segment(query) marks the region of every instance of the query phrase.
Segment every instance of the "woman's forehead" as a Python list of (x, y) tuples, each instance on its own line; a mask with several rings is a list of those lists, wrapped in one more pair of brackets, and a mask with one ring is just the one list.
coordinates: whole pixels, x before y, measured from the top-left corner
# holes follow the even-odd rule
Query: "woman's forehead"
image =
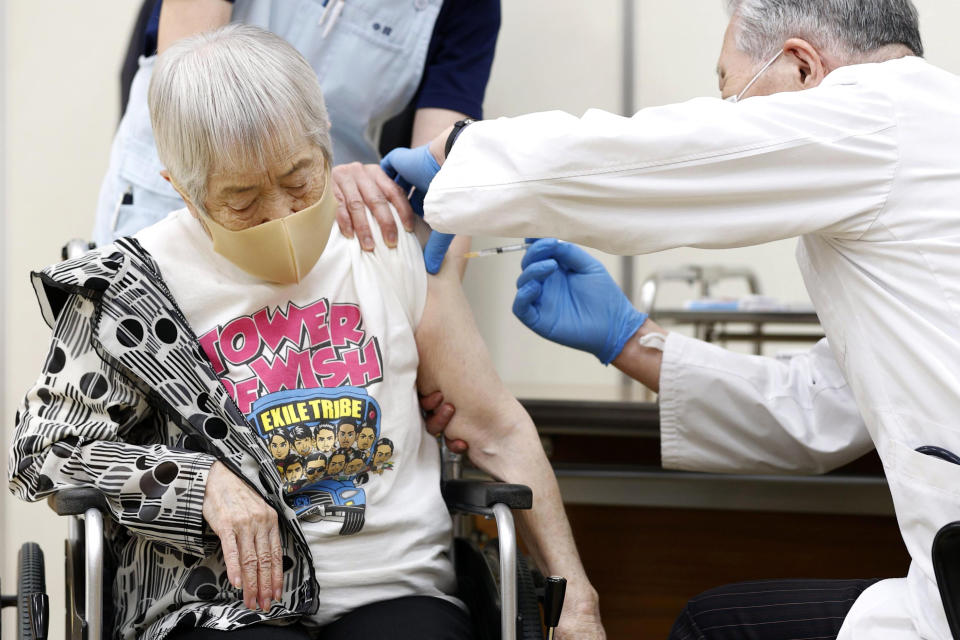
[(323, 169), (322, 152), (320, 148), (305, 141), (292, 149), (286, 149), (270, 155), (261, 161), (255, 154), (233, 154), (217, 163), (210, 174), (208, 188), (209, 192), (224, 191), (241, 191), (250, 186), (255, 187), (265, 182), (270, 182), (282, 179), (303, 169), (319, 171)]

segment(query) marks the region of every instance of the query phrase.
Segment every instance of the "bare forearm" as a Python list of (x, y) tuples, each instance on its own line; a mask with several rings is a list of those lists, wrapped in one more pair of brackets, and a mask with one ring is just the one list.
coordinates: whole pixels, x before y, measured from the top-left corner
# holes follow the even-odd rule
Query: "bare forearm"
[(417, 333), (420, 356), (419, 386), (423, 393), (441, 389), (445, 399), (456, 407), (456, 412), (445, 432), (448, 437), (462, 439), (470, 444), (470, 459), (479, 467), (500, 480), (531, 486), (534, 495), (533, 510), (519, 513), (519, 525), (527, 545), (541, 569), (550, 574), (562, 575), (568, 579), (571, 607), (596, 609), (597, 597), (585, 574), (567, 521), (555, 476), (547, 460), (533, 423), (517, 400), (511, 396), (495, 371), (456, 276), (458, 268), (457, 260), (449, 257), (439, 275), (431, 278), (427, 307)]
[(416, 111), (412, 133), (411, 147), (416, 147), (428, 143), (455, 123), (467, 117), (465, 114), (453, 110), (438, 108), (421, 108)]
[(643, 346), (638, 342), (640, 338), (651, 333), (659, 333), (664, 335), (668, 333), (648, 318), (638, 331), (627, 342), (619, 356), (611, 363), (624, 373), (640, 382), (653, 391), (658, 393), (659, 389), (660, 370), (662, 363), (662, 351), (657, 349)]
[(162, 53), (172, 44), (178, 40), (195, 34), (222, 26), (229, 22), (232, 14), (232, 4), (226, 0), (164, 0), (161, 9), (158, 28), (158, 53)]
[(530, 486), (533, 492), (533, 510), (518, 512), (518, 527), (527, 547), (537, 564), (546, 575), (559, 575), (567, 578), (571, 606), (586, 609), (597, 608), (598, 597), (583, 568), (566, 514), (554, 472), (547, 460), (533, 423), (519, 404), (517, 425), (497, 440), (495, 449), (470, 450), (470, 458), (478, 466), (497, 478), (507, 482)]

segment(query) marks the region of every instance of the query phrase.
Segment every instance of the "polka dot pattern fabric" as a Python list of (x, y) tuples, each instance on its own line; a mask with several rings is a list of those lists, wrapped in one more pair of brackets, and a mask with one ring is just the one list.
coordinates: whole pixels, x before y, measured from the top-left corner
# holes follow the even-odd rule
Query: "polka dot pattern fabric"
[[(280, 497), (282, 483), (271, 458), (219, 382), (149, 254), (134, 239), (122, 239), (113, 245), (55, 265), (32, 275), (42, 313), (54, 332), (41, 375), (20, 406), (10, 456), (11, 490), (25, 500), (38, 500), (55, 491), (73, 487), (95, 487), (104, 493), (111, 512), (110, 543), (119, 562), (113, 592), (117, 594), (115, 626), (126, 639), (158, 640), (182, 624), (230, 630), (268, 619), (315, 612), (318, 588), (313, 573), (311, 555), (296, 517)], [(208, 469), (218, 459), (260, 493), (280, 514), (285, 568), (283, 599), (267, 613), (248, 611), (227, 578), (219, 542), (202, 518), (202, 505)]]

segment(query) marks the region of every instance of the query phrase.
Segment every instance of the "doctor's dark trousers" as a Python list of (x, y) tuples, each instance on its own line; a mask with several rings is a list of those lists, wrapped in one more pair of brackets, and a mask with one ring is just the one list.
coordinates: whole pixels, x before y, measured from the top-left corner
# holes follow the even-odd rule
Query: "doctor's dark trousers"
[(707, 591), (691, 599), (674, 624), (668, 640), (834, 640), (850, 608), (863, 591), (878, 580), (778, 580), (746, 582), (728, 585)]

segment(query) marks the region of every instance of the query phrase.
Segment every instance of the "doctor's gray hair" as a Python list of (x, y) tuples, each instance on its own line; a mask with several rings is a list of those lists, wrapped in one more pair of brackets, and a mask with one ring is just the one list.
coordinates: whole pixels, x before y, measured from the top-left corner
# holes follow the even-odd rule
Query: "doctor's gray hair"
[(317, 76), (303, 56), (279, 36), (254, 26), (233, 24), (177, 41), (157, 58), (149, 87), (148, 102), (159, 158), (173, 179), (195, 205), (203, 210), (208, 178), (214, 172), (266, 170), (270, 163), (286, 156), (306, 139), (321, 149), (328, 166), (332, 158), (329, 120)]
[(772, 56), (791, 37), (803, 38), (816, 47), (845, 58), (847, 62), (868, 61), (871, 53), (890, 45), (904, 45), (919, 57), (924, 53), (919, 28), (917, 11), (911, 0), (726, 0), (729, 13), (737, 19), (735, 36), (738, 47), (759, 62)]

